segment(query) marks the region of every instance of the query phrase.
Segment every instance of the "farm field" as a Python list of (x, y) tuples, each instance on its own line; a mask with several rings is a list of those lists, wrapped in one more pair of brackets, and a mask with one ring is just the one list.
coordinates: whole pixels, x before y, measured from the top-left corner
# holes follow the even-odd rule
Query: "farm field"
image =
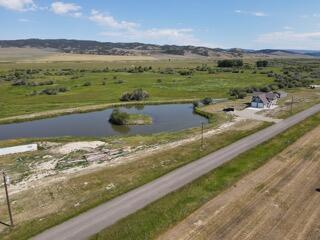
[(207, 203), (169, 231), (161, 236), (157, 240), (181, 239), (210, 239), (214, 240), (233, 239), (286, 239), (290, 240), (301, 239), (319, 239), (320, 208), (319, 204), (320, 194), (315, 190), (319, 188), (320, 154), (320, 126), (304, 136), (272, 159), (265, 165), (242, 179), (220, 195)]

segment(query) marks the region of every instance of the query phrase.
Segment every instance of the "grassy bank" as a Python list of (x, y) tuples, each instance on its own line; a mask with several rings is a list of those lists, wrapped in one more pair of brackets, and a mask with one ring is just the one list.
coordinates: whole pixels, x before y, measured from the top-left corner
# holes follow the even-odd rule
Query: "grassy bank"
[(209, 121), (209, 123), (216, 124), (220, 124), (224, 122), (232, 120), (232, 115), (228, 114), (225, 113), (221, 111), (219, 112), (211, 112), (206, 110), (206, 107), (202, 108), (196, 107), (195, 109), (194, 107), (194, 112), (201, 116), (202, 116), (208, 119)]
[[(111, 199), (157, 178), (173, 170), (230, 144), (267, 126), (267, 124), (259, 125), (254, 124), (254, 128), (247, 129), (247, 123), (235, 129), (231, 129), (206, 139), (206, 148), (200, 151), (200, 142), (195, 142), (177, 147), (173, 149), (167, 149), (152, 155), (141, 158), (137, 161), (131, 162), (113, 167), (109, 167), (84, 175), (65, 180), (56, 184), (39, 188), (31, 189), (20, 194), (12, 196), (12, 201), (16, 201), (13, 209), (15, 217), (23, 217), (15, 228), (0, 235), (1, 239), (27, 239), (44, 230), (62, 222), (85, 211)], [(175, 139), (182, 136), (187, 133), (175, 134), (166, 133), (161, 135), (156, 135), (152, 138), (148, 137), (138, 136), (120, 139), (140, 145), (143, 139), (150, 143), (164, 139), (168, 141)], [(56, 211), (45, 213), (42, 209), (56, 209)], [(109, 190), (106, 190), (111, 183), (115, 187)], [(199, 134), (199, 129), (193, 130), (193, 134)], [(12, 163), (4, 160), (9, 167)], [(5, 204), (0, 210), (5, 210)]]
[(186, 217), (205, 203), (226, 189), (234, 184), (245, 175), (263, 165), (274, 156), (279, 153), (306, 133), (318, 126), (320, 122), (320, 114), (311, 117), (269, 141), (237, 157), (232, 161), (224, 165), (177, 191), (151, 204), (145, 208), (133, 214), (101, 232), (91, 239), (99, 239), (122, 240), (129, 239), (152, 239), (160, 234)]

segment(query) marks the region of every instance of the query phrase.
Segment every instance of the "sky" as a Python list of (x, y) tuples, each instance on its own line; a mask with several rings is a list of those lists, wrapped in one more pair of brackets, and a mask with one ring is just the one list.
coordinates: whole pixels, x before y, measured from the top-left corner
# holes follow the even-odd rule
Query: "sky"
[(0, 0), (0, 40), (7, 40), (32, 38), (53, 39), (62, 38), (67, 39), (94, 40), (108, 42), (138, 42), (160, 44), (190, 45), (227, 48), (264, 49), (299, 49), (320, 50), (320, 0), (219, 0), (84, 0), (65, 0), (61, 1), (43, 0)]

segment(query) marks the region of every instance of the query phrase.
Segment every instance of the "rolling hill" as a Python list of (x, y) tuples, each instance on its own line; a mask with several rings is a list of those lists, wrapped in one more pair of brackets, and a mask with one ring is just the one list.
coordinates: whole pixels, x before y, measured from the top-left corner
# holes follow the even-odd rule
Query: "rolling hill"
[(162, 45), (138, 43), (137, 42), (131, 43), (120, 43), (104, 42), (81, 40), (53, 39), (23, 39), (19, 40), (0, 40), (0, 48), (24, 48), (49, 49), (64, 53), (103, 55), (130, 56), (148, 56), (171, 55), (183, 57), (183, 56), (200, 57), (229, 58), (254, 57), (320, 57), (320, 51), (286, 50), (269, 49), (259, 50), (249, 50), (237, 48), (227, 49), (192, 46)]

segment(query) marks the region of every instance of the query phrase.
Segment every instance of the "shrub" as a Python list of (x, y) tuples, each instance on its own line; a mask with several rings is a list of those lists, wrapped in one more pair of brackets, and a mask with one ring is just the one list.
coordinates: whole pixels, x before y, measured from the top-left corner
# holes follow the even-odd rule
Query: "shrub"
[(226, 60), (219, 60), (218, 63), (218, 67), (223, 67), (221, 68), (228, 67), (228, 68), (235, 67), (242, 67), (243, 65), (243, 61), (240, 59), (228, 59)]
[(131, 92), (128, 92), (124, 93), (120, 98), (121, 101), (141, 101), (149, 98), (149, 93), (145, 91), (142, 89), (137, 89), (130, 93)]
[(246, 91), (243, 89), (237, 88), (233, 88), (229, 90), (229, 92), (230, 96), (231, 96), (237, 99), (242, 99), (246, 97), (247, 95)]
[(58, 89), (54, 88), (46, 88), (48, 89), (42, 89), (44, 90), (40, 91), (39, 95), (40, 94), (43, 95), (41, 94), (52, 95), (57, 95), (58, 93)]
[(213, 100), (212, 98), (208, 97), (204, 98), (201, 102), (205, 105), (208, 105), (212, 104)]
[(193, 107), (194, 109), (198, 107), (199, 107), (199, 102), (198, 101), (194, 101), (193, 103)]
[[(47, 88), (42, 90), (36, 93), (42, 95), (44, 94), (49, 95), (56, 95), (61, 92), (61, 93), (69, 91), (67, 88), (62, 86), (63, 87), (51, 88)], [(37, 95), (34, 93), (33, 91), (33, 95)]]
[(91, 82), (87, 81), (82, 85), (85, 86), (91, 86)]
[(268, 86), (267, 86), (260, 88), (260, 91), (265, 92), (270, 92), (271, 90), (272, 89)]
[(129, 114), (125, 112), (122, 112), (118, 109), (114, 109), (112, 112), (111, 117), (110, 115), (109, 122), (110, 122), (114, 124), (121, 125), (125, 124), (126, 120), (129, 118)]
[(258, 68), (267, 67), (268, 65), (268, 61), (266, 60), (260, 60), (262, 61), (258, 61), (257, 60), (256, 65)]
[(14, 86), (22, 86), (27, 85), (27, 81), (25, 80), (17, 80), (13, 81), (11, 85)]
[(183, 76), (188, 76), (192, 75), (193, 72), (190, 70), (181, 70), (180, 69), (179, 74)]

